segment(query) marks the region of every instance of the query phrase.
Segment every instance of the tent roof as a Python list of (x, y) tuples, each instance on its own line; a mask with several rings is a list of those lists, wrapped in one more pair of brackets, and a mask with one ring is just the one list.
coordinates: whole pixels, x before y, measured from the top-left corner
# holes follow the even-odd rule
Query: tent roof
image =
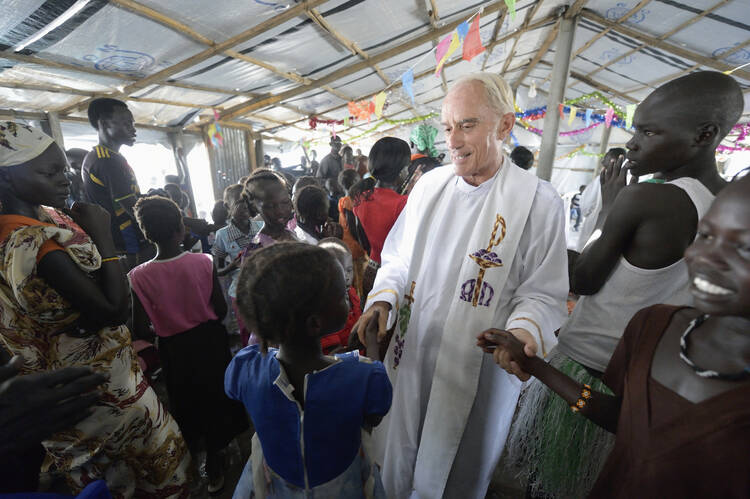
[[(548, 87), (560, 17), (580, 12), (566, 97), (573, 98), (598, 90), (621, 106), (641, 101), (651, 90), (663, 82), (695, 70), (731, 70), (750, 61), (750, 13), (745, 0), (518, 0), (515, 18), (511, 18), (503, 1), (445, 0), (213, 0), (0, 0), (0, 108), (28, 111), (56, 111), (62, 119), (86, 122), (86, 104), (95, 96), (108, 95), (127, 100), (139, 124), (194, 129), (213, 120), (212, 108), (217, 109), (224, 124), (239, 126), (284, 141), (325, 137), (330, 131), (323, 125), (313, 132), (307, 122), (310, 116), (340, 120), (348, 116), (347, 101), (368, 99), (387, 87), (390, 91), (385, 115), (392, 120), (407, 119), (437, 111), (447, 85), (465, 73), (483, 69), (501, 74), (516, 88), (526, 88), (533, 80), (542, 92)], [(458, 51), (445, 66), (442, 79), (435, 76), (434, 44), (481, 8), (480, 33), (486, 52), (467, 63)], [(750, 70), (749, 66), (733, 73), (745, 93), (745, 110), (750, 112)], [(401, 74), (413, 66), (415, 105), (401, 89)], [(336, 129), (346, 140), (373, 126), (359, 123), (349, 130)]]

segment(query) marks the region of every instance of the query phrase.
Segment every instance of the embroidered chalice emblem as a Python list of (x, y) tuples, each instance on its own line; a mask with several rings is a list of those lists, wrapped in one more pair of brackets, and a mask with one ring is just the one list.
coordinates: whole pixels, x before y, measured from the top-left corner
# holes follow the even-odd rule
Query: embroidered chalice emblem
[[(484, 287), (489, 287), (488, 297), (482, 305), (488, 306), (491, 299), (494, 294), (494, 290), (487, 284), (483, 281), (486, 270), (492, 268), (499, 267), (503, 265), (502, 261), (499, 257), (496, 252), (492, 251), (494, 247), (498, 246), (504, 239), (506, 235), (506, 223), (503, 217), (498, 214), (487, 247), (476, 251), (468, 256), (476, 262), (480, 269), (476, 280), (467, 281), (462, 287), (462, 291), (467, 291), (467, 286), (473, 290), (471, 302), (473, 307), (476, 307), (480, 301), (480, 295), (485, 295)], [(460, 297), (464, 299), (465, 293)]]

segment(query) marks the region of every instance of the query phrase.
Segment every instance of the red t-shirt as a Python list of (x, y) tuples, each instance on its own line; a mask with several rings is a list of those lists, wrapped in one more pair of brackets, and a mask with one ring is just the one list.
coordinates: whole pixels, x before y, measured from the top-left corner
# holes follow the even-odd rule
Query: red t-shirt
[(350, 303), (350, 311), (346, 322), (344, 328), (337, 332), (321, 337), (321, 346), (324, 353), (327, 354), (332, 350), (339, 346), (347, 347), (350, 334), (354, 325), (361, 315), (360, 299), (354, 287), (350, 286), (348, 292)]
[(369, 199), (355, 206), (353, 211), (359, 220), (370, 244), (370, 258), (379, 263), (381, 262), (381, 252), (386, 238), (393, 225), (407, 202), (407, 197), (387, 188), (375, 188)]

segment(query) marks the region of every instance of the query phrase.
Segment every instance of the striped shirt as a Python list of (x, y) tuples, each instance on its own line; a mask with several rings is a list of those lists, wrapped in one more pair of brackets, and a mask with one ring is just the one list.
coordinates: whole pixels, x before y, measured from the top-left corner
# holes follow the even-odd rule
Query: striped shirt
[(121, 232), (132, 226), (143, 239), (137, 226), (130, 216), (122, 206), (121, 202), (130, 198), (136, 199), (141, 195), (134, 172), (122, 155), (102, 145), (96, 145), (85, 157), (82, 166), (82, 177), (85, 196), (89, 202), (98, 204), (107, 210), (110, 216), (112, 235), (117, 250), (124, 251), (125, 247)]

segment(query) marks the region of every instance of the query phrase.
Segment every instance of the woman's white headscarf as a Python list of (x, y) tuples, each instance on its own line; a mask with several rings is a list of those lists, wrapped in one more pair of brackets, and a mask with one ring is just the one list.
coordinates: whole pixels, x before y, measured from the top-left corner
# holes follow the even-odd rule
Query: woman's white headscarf
[(12, 166), (21, 164), (31, 160), (39, 156), (54, 142), (51, 137), (36, 128), (27, 125), (8, 121), (0, 122), (0, 167)]

